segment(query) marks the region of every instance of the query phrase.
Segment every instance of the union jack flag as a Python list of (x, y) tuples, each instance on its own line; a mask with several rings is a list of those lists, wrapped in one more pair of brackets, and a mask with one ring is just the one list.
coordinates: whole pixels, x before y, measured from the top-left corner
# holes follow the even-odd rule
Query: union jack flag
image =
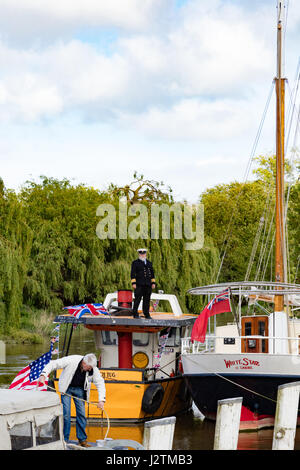
[(95, 303), (93, 304), (84, 304), (73, 306), (64, 307), (65, 310), (77, 319), (79, 319), (82, 315), (87, 314), (97, 315), (104, 314), (108, 314), (108, 312), (104, 307), (102, 303)]
[(40, 391), (47, 390), (48, 381), (46, 378), (45, 384), (38, 383), (38, 380), (43, 369), (46, 364), (50, 362), (52, 355), (53, 347), (53, 343), (51, 342), (50, 350), (32, 362), (26, 367), (20, 371), (14, 379), (8, 389), (21, 390), (31, 390), (36, 389)]

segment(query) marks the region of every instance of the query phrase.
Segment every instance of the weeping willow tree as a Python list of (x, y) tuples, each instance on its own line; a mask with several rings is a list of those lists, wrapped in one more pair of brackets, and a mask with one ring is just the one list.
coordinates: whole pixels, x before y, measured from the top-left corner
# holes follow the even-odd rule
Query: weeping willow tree
[(21, 309), (23, 302), (23, 290), (26, 279), (30, 254), (32, 239), (32, 232), (25, 222), (22, 206), (13, 192), (5, 190), (2, 180), (1, 179), (0, 192), (0, 333), (8, 333), (12, 328), (19, 327), (21, 319)]
[[(102, 302), (107, 293), (126, 288), (131, 289), (130, 271), (132, 260), (137, 257), (136, 249), (144, 245), (148, 250), (148, 256), (154, 267), (158, 290), (177, 295), (183, 311), (199, 313), (207, 300), (201, 296), (187, 295), (187, 290), (193, 287), (214, 283), (219, 266), (222, 243), (235, 198), (235, 192), (241, 189), (239, 183), (212, 188), (201, 195), (200, 201), (205, 205), (205, 233), (204, 244), (201, 249), (188, 250), (185, 245), (189, 240), (187, 236), (175, 237), (175, 214), (170, 212), (170, 237), (162, 237), (162, 219), (159, 219), (159, 236), (153, 237), (151, 231), (151, 211), (154, 205), (171, 207), (174, 203), (171, 188), (165, 188), (163, 183), (145, 179), (142, 175), (135, 174), (132, 183), (121, 187), (110, 185), (106, 191), (100, 191), (82, 184), (74, 186), (68, 179), (59, 180), (42, 176), (38, 182), (29, 181), (24, 184), (19, 193), (6, 189), (0, 178), (0, 333), (11, 328), (18, 328), (32, 312), (60, 313), (63, 306), (89, 302)], [(239, 199), (238, 219), (234, 226), (232, 248), (224, 261), (225, 279), (233, 280), (245, 272), (254, 235), (254, 222), (258, 220), (265, 200), (265, 185), (260, 181), (244, 184), (242, 195)], [(142, 203), (147, 215), (148, 230), (136, 237), (120, 236), (120, 201), (122, 197), (126, 199), (127, 206), (128, 226), (137, 219), (129, 210)], [(295, 268), (292, 275), (297, 279), (299, 274), (299, 181), (291, 189), (291, 210), (289, 218), (289, 240), (294, 248), (293, 257)], [(98, 237), (97, 230), (99, 219), (97, 208), (105, 203), (116, 210), (116, 236)], [(182, 212), (187, 204), (177, 202)], [(192, 222), (195, 228), (196, 217), (193, 213)]]
[[(114, 290), (121, 288), (131, 288), (130, 273), (131, 262), (137, 257), (136, 249), (144, 245), (148, 250), (148, 256), (154, 266), (157, 289), (176, 294), (184, 311), (200, 311), (203, 305), (203, 298), (187, 295), (187, 290), (196, 286), (211, 283), (219, 258), (218, 251), (209, 237), (205, 237), (204, 246), (200, 249), (186, 249), (186, 244), (189, 239), (183, 230), (180, 237), (176, 237), (174, 205), (179, 211), (179, 220), (184, 221), (184, 212), (187, 204), (174, 202), (171, 188), (165, 189), (163, 183), (144, 179), (142, 175), (135, 174), (133, 183), (122, 188), (110, 187), (109, 201), (116, 209), (116, 237), (109, 240), (109, 250), (106, 254), (105, 261), (104, 285), (107, 291), (110, 286)], [(126, 241), (119, 238), (120, 213), (119, 209), (120, 197), (126, 197), (126, 213), (128, 214), (127, 227), (133, 222), (138, 226), (142, 224), (141, 220), (136, 222), (136, 210), (132, 216), (131, 206), (138, 203), (137, 211), (146, 213), (144, 221), (145, 225), (143, 230), (141, 226), (136, 231), (137, 238), (130, 238), (130, 229)], [(164, 237), (163, 216), (159, 216), (157, 237), (152, 234), (152, 210), (154, 204), (159, 211), (164, 205), (167, 209), (168, 225), (169, 232)], [(196, 228), (196, 213), (192, 213), (192, 229)]]
[[(96, 229), (99, 219), (96, 214), (99, 204), (108, 203), (118, 210), (122, 188), (110, 187), (105, 193), (82, 185), (74, 186), (66, 179), (60, 181), (50, 178), (42, 177), (39, 183), (30, 181), (25, 184), (19, 196), (26, 221), (33, 233), (27, 272), (23, 290), (23, 301), (26, 305), (55, 312), (59, 312), (63, 306), (87, 302), (101, 302), (107, 293), (122, 288), (131, 288), (130, 275), (131, 261), (137, 257), (136, 249), (142, 244), (149, 248), (149, 257), (153, 262), (159, 289), (177, 294), (183, 309), (194, 310), (200, 300), (186, 295), (186, 291), (191, 287), (209, 282), (218, 258), (217, 250), (208, 238), (203, 249), (194, 251), (185, 250), (185, 240), (172, 238), (173, 221), (171, 221), (171, 238), (167, 240), (162, 239), (152, 240), (150, 236), (133, 240), (129, 237), (125, 239), (113, 238), (99, 239), (96, 235)], [(171, 204), (173, 201), (169, 193), (164, 192), (161, 183), (155, 193), (156, 183), (144, 180), (142, 185), (139, 177), (135, 175), (136, 183), (140, 185), (143, 196), (142, 202), (149, 211), (154, 202)], [(135, 198), (141, 202), (141, 192), (135, 192)], [(119, 221), (117, 216), (117, 232)]]
[[(200, 311), (202, 305), (199, 296), (187, 296), (187, 290), (198, 285), (209, 283), (218, 261), (218, 253), (211, 240), (207, 236), (202, 250), (185, 250), (186, 238), (176, 239), (173, 234), (174, 220), (171, 219), (170, 231), (171, 235), (168, 240), (161, 237), (154, 239), (149, 234), (135, 239), (118, 237), (100, 239), (95, 232), (99, 219), (96, 208), (103, 203), (110, 204), (118, 212), (120, 195), (124, 196), (123, 189), (110, 186), (108, 190), (102, 191), (81, 185), (74, 186), (67, 179), (59, 180), (42, 176), (38, 182), (30, 181), (26, 182), (18, 194), (0, 185), (0, 332), (8, 332), (9, 328), (19, 328), (28, 316), (28, 312), (45, 311), (52, 315), (60, 312), (64, 306), (88, 302), (102, 302), (107, 293), (126, 288), (131, 288), (130, 273), (131, 263), (137, 256), (136, 248), (146, 245), (149, 251), (149, 257), (153, 263), (159, 290), (177, 295), (184, 311)], [(146, 180), (136, 174), (134, 182), (141, 188), (137, 191), (132, 184), (134, 198), (128, 201), (129, 207), (137, 201), (143, 203), (149, 214), (153, 203), (170, 205), (174, 202), (171, 193), (164, 191), (163, 184)], [(118, 216), (116, 220), (118, 233), (120, 222)], [(129, 216), (128, 223), (133, 220), (134, 216)]]
[(95, 234), (97, 205), (103, 201), (103, 197), (99, 191), (80, 185), (75, 187), (67, 180), (60, 181), (50, 178), (42, 177), (40, 183), (27, 182), (21, 192), (20, 197), (25, 209), (26, 218), (34, 234), (27, 277), (24, 287), (24, 303), (39, 308), (43, 308), (56, 313), (66, 304), (82, 303), (95, 297), (101, 283), (105, 244), (99, 245)]

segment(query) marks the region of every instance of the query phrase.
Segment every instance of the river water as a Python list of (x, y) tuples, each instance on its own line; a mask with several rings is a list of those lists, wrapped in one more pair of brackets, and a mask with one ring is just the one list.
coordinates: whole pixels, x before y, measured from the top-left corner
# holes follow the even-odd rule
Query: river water
[[(215, 423), (205, 419), (201, 421), (197, 408), (184, 415), (177, 417), (173, 445), (173, 450), (213, 450)], [(20, 370), (49, 349), (49, 343), (36, 345), (20, 344), (6, 344), (6, 359), (5, 364), (0, 364), (0, 388), (8, 388), (13, 379)], [(143, 429), (143, 425), (117, 426), (110, 426), (109, 430), (105, 425), (97, 424), (95, 425), (89, 425), (87, 429), (88, 440), (94, 442), (98, 439), (104, 439), (105, 436), (115, 439), (132, 439), (142, 443)], [(273, 429), (265, 429), (260, 431), (244, 432), (239, 432), (238, 450), (272, 450)], [(93, 337), (93, 335), (79, 332), (74, 334), (69, 353), (72, 354), (78, 353), (83, 354), (90, 352), (96, 352)], [(297, 428), (295, 443), (295, 450), (300, 450), (300, 427)], [(74, 426), (72, 426), (71, 435), (71, 439), (76, 439)]]

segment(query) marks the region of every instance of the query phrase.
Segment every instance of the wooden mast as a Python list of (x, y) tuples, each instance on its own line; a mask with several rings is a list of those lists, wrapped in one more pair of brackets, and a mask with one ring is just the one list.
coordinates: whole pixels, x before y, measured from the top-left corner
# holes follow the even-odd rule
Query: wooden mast
[[(277, 34), (277, 75), (275, 79), (276, 83), (276, 223), (275, 246), (275, 282), (286, 282), (285, 267), (285, 232), (284, 199), (284, 124), (285, 90), (285, 79), (281, 77), (283, 72), (282, 61), (282, 47), (283, 37), (282, 27), (284, 12), (284, 1), (279, 0), (277, 5), (278, 11)], [(284, 309), (284, 295), (275, 295), (275, 312), (282, 312)]]

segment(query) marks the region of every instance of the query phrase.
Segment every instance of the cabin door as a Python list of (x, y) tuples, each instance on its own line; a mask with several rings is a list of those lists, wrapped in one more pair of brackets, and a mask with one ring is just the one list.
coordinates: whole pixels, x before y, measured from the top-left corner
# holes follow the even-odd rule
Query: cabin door
[(268, 316), (251, 316), (247, 317), (242, 317), (241, 321), (242, 323), (242, 336), (249, 336), (249, 338), (242, 338), (242, 352), (253, 353), (268, 353), (268, 340), (266, 339), (251, 338), (251, 336), (268, 336)]

